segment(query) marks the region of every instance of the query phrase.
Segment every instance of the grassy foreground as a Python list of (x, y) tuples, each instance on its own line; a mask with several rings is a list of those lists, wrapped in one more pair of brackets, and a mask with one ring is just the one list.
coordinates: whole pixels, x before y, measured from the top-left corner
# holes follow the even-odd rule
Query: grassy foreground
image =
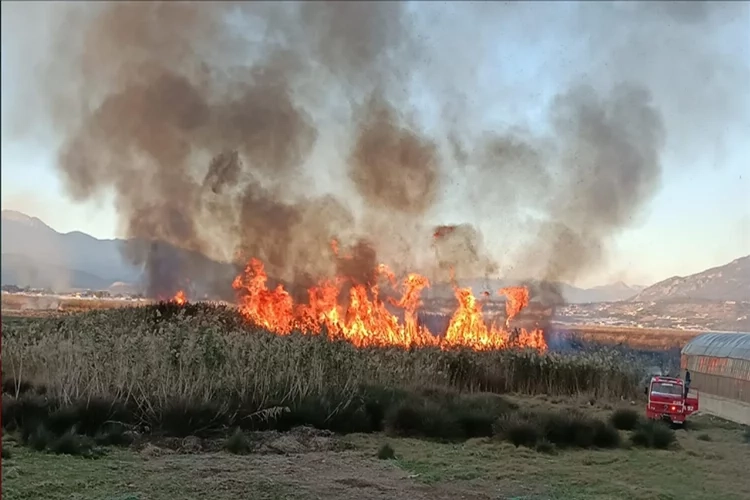
[[(142, 499), (159, 500), (212, 498), (285, 499), (329, 498), (334, 500), (354, 498), (366, 500), (378, 498), (453, 499), (521, 498), (526, 499), (676, 499), (742, 499), (750, 497), (750, 479), (745, 472), (750, 459), (750, 443), (745, 443), (742, 429), (700, 417), (694, 430), (678, 431), (678, 442), (673, 449), (568, 450), (551, 454), (488, 439), (473, 439), (460, 444), (388, 437), (381, 434), (352, 434), (338, 439), (348, 444), (345, 451), (274, 454), (233, 455), (222, 451), (197, 453), (178, 452), (111, 448), (105, 456), (96, 460), (37, 452), (6, 441), (12, 458), (3, 460), (3, 499)], [(379, 460), (375, 455), (385, 442), (395, 450), (395, 459)]]
[[(297, 334), (281, 338), (248, 324), (231, 309), (201, 304), (163, 304), (55, 317), (3, 321), (3, 498), (103, 498), (107, 499), (240, 498), (359, 498), (469, 499), (506, 498), (545, 499), (633, 498), (653, 499), (750, 498), (750, 481), (746, 473), (750, 458), (747, 430), (702, 418), (693, 427), (675, 432), (660, 426), (644, 425), (630, 399), (639, 395), (641, 361), (621, 350), (568, 353), (442, 351), (438, 349), (357, 349), (348, 343)], [(289, 430), (302, 425), (337, 432), (305, 440), (327, 446), (303, 447)], [(269, 445), (254, 438), (267, 432), (275, 436)]]

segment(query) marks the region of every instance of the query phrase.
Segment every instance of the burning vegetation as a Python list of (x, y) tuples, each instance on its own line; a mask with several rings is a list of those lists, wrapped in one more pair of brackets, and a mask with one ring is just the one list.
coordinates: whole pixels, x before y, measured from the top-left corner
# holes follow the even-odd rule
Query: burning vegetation
[[(439, 337), (418, 322), (417, 311), (421, 304), (420, 293), (430, 284), (427, 278), (415, 273), (408, 274), (400, 284), (396, 282), (394, 274), (384, 265), (377, 267), (379, 281), (369, 286), (362, 284), (347, 285), (347, 280), (341, 277), (321, 282), (307, 290), (309, 302), (298, 305), (280, 283), (274, 290), (267, 287), (267, 276), (261, 261), (253, 258), (242, 273), (234, 281), (233, 286), (238, 292), (239, 310), (249, 320), (275, 333), (288, 334), (295, 330), (313, 334), (326, 334), (332, 339), (344, 339), (359, 347), (384, 346), (411, 347), (415, 346), (466, 347), (477, 350), (499, 349), (516, 346), (547, 350), (542, 330), (522, 330), (513, 336), (508, 328), (511, 320), (528, 302), (528, 291), (524, 288), (503, 289), (499, 293), (508, 294), (506, 328), (485, 324), (481, 305), (469, 288), (454, 287), (458, 306), (443, 337)], [(381, 282), (401, 292), (400, 298), (381, 298)], [(340, 296), (347, 294), (348, 287), (348, 306), (341, 306)], [(390, 311), (387, 305), (399, 311), (403, 321)]]

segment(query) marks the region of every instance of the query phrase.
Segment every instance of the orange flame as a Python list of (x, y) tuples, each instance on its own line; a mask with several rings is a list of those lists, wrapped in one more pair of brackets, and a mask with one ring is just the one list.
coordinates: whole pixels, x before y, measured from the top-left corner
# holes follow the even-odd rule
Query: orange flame
[(506, 308), (508, 315), (504, 329), (485, 324), (481, 306), (469, 288), (454, 287), (459, 306), (453, 315), (444, 337), (437, 337), (418, 321), (417, 312), (421, 304), (421, 292), (430, 285), (426, 277), (411, 273), (399, 284), (390, 270), (382, 264), (377, 270), (378, 277), (392, 285), (401, 295), (399, 299), (388, 298), (387, 302), (403, 314), (403, 321), (389, 311), (380, 295), (379, 285), (366, 286), (361, 284), (352, 285), (348, 292), (348, 307), (340, 306), (339, 299), (346, 281), (340, 278), (322, 281), (308, 290), (308, 303), (296, 304), (281, 284), (271, 291), (266, 287), (267, 277), (262, 262), (252, 258), (242, 274), (234, 278), (233, 287), (237, 293), (240, 312), (249, 320), (277, 334), (286, 335), (296, 330), (309, 334), (326, 334), (329, 338), (346, 340), (359, 347), (374, 346), (397, 346), (406, 348), (414, 346), (438, 346), (442, 348), (467, 347), (477, 350), (497, 349), (511, 347), (527, 347), (544, 351), (547, 347), (541, 330), (522, 330), (515, 336), (508, 330), (509, 320), (528, 304), (528, 290), (522, 287), (503, 289), (500, 293), (508, 297)]
[(172, 301), (180, 305), (186, 304), (188, 301), (185, 293), (183, 290), (179, 290), (172, 299)]
[(499, 290), (498, 293), (506, 297), (506, 328), (509, 328), (510, 320), (514, 317), (524, 308), (529, 304), (529, 290), (525, 287), (506, 287)]

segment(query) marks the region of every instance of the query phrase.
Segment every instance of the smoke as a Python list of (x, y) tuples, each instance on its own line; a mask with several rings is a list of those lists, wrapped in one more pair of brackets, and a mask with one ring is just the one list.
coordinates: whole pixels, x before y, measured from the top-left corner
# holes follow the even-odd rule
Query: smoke
[(362, 118), (358, 126), (358, 133), (349, 162), (350, 167), (349, 174), (358, 193), (368, 205), (376, 209), (383, 209), (414, 215), (422, 214), (435, 204), (439, 178), (437, 148), (435, 144), (407, 128), (402, 128), (393, 108), (379, 99), (371, 102), (362, 112)]
[[(417, 7), (398, 2), (304, 3), (117, 3), (105, 4), (3, 5), (3, 45), (23, 52), (36, 31), (44, 30), (38, 73), (29, 86), (38, 97), (31, 106), (11, 112), (17, 134), (28, 134), (30, 123), (48, 123), (61, 141), (56, 165), (68, 195), (79, 202), (112, 193), (124, 231), (134, 241), (126, 256), (145, 269), (151, 296), (170, 295), (187, 280), (230, 286), (222, 271), (198, 255), (242, 265), (250, 256), (262, 259), (270, 276), (299, 285), (340, 270), (357, 282), (370, 282), (377, 261), (396, 268), (454, 269), (458, 278), (494, 275), (551, 282), (578, 279), (605, 263), (610, 241), (642, 215), (663, 180), (662, 158), (670, 134), (700, 140), (713, 125), (735, 119), (747, 101), (730, 106), (748, 75), (722, 55), (714, 38), (698, 36), (736, 18), (746, 5), (686, 3), (553, 6), (531, 3)], [(548, 50), (551, 40), (566, 52), (536, 76), (552, 88), (553, 99), (529, 96), (527, 87), (509, 78), (529, 47)], [(496, 76), (497, 84), (481, 86), (498, 46), (514, 63)], [(431, 229), (457, 217), (466, 221), (433, 242)], [(354, 257), (344, 262), (330, 250), (334, 238)], [(717, 75), (715, 82), (698, 81), (690, 68)]]

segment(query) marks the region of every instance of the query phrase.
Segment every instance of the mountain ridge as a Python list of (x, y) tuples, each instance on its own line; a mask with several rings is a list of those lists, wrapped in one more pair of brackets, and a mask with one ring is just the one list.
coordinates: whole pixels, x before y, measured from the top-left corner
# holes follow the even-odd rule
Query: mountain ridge
[(685, 276), (674, 276), (661, 281), (646, 288), (629, 300), (633, 302), (651, 302), (669, 300), (694, 300), (737, 301), (750, 301), (750, 254), (736, 259), (726, 264), (710, 268), (700, 272)]
[[(117, 288), (142, 282), (144, 278), (143, 269), (127, 261), (124, 256), (124, 246), (135, 240), (99, 239), (81, 231), (58, 232), (39, 219), (13, 210), (2, 210), (2, 284), (47, 288), (64, 282), (65, 269), (69, 275), (67, 289), (83, 289), (101, 287), (100, 289)], [(750, 256), (736, 259), (731, 263), (685, 277), (673, 277), (648, 287), (629, 285), (621, 281), (589, 288), (581, 288), (565, 283), (540, 283), (532, 280), (525, 283), (532, 289), (533, 295), (544, 294), (547, 289), (554, 288), (568, 304), (583, 303), (666, 300), (681, 297), (705, 299), (701, 294), (675, 294), (674, 290), (694, 276), (719, 271), (746, 258), (746, 268), (750, 270)], [(228, 284), (234, 271), (233, 264), (214, 261), (207, 257), (180, 249), (175, 250), (193, 259), (202, 258), (207, 271), (202, 273), (203, 277), (215, 281), (229, 275)], [(499, 288), (521, 284), (519, 282), (500, 279), (459, 279), (459, 286), (470, 287), (477, 296), (485, 291), (496, 297)], [(742, 300), (735, 298), (745, 290), (750, 298), (750, 271), (737, 279), (741, 283), (727, 293), (717, 293), (721, 301), (725, 297), (734, 297), (726, 300)], [(440, 282), (427, 290), (427, 296), (452, 298), (453, 292), (450, 284)], [(43, 278), (46, 272), (56, 277), (45, 284)]]

